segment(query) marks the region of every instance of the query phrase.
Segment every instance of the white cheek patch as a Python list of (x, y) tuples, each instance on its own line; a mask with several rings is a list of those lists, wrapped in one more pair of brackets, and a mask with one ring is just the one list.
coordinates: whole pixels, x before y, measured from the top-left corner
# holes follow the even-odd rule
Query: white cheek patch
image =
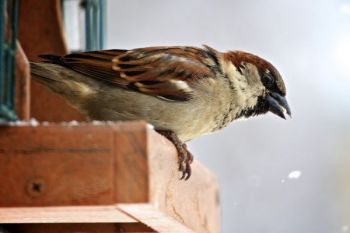
[(223, 69), (230, 81), (235, 90), (235, 95), (234, 97), (236, 101), (237, 105), (243, 108), (248, 107), (253, 107), (257, 101), (257, 97), (263, 93), (263, 86), (260, 80), (260, 77), (257, 68), (253, 65), (249, 63), (245, 63), (241, 70), (243, 74), (230, 62), (225, 62), (223, 68)]

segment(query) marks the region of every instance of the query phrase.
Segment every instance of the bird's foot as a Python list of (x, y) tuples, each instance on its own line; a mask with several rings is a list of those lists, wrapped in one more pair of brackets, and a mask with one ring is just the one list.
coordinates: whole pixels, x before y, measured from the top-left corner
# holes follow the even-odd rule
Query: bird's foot
[(157, 132), (161, 134), (171, 141), (174, 145), (177, 150), (178, 154), (178, 158), (179, 170), (182, 174), (182, 175), (179, 180), (185, 179), (183, 180), (187, 180), (190, 178), (191, 174), (191, 167), (190, 165), (193, 161), (193, 156), (191, 152), (187, 149), (187, 145), (184, 143), (180, 141), (180, 140), (174, 132), (170, 131), (161, 130), (157, 130)]

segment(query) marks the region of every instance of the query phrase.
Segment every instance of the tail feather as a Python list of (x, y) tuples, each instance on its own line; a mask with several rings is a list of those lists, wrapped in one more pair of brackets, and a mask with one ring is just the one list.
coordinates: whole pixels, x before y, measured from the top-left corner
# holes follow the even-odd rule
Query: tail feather
[(72, 104), (84, 98), (91, 93), (95, 91), (90, 87), (94, 87), (95, 81), (87, 78), (76, 72), (57, 64), (30, 62), (30, 65), (32, 77), (34, 79), (45, 86), (52, 91), (62, 96)]
[(46, 63), (61, 64), (63, 63), (62, 58), (63, 57), (55, 55), (47, 54), (42, 54), (44, 55), (39, 55), (39, 57), (45, 59), (44, 62)]
[(55, 81), (60, 81), (60, 76), (56, 75), (52, 75), (56, 72), (51, 67), (47, 67), (46, 63), (42, 63), (30, 62), (30, 66), (32, 77), (39, 81), (50, 81), (48, 80)]
[(70, 75), (68, 70), (58, 64), (51, 64), (54, 62), (30, 62), (31, 77), (37, 82), (41, 84), (52, 92), (61, 96), (70, 104), (74, 107), (79, 109), (79, 102), (83, 97), (78, 87), (80, 85), (71, 78), (74, 77)]

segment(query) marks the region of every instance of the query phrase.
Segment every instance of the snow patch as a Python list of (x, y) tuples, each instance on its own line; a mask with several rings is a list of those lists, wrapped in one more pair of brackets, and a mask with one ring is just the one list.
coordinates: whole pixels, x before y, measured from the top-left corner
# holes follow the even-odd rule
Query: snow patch
[(288, 179), (299, 179), (301, 177), (302, 173), (301, 171), (297, 170), (293, 171), (291, 171), (288, 175)]

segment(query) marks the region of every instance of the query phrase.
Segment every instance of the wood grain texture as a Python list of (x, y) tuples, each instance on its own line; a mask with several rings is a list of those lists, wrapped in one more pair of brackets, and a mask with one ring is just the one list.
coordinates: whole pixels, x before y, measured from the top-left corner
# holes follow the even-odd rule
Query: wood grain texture
[(143, 125), (137, 124), (122, 124), (114, 127), (114, 141), (115, 155), (114, 165), (115, 169), (118, 173), (118, 175), (114, 176), (115, 180), (115, 186), (117, 190), (115, 198), (117, 203), (143, 203), (148, 201), (149, 197), (149, 183), (147, 149), (147, 127), (146, 123), (140, 123)]
[[(39, 0), (26, 0), (24, 1), (20, 1), (19, 14), (19, 27), (18, 36), (21, 44), (27, 56), (30, 61), (38, 61), (39, 59), (38, 55), (43, 54), (52, 54), (63, 55), (68, 53), (68, 51), (65, 40), (62, 22), (60, 0), (51, 0), (47, 1)], [(83, 115), (79, 113), (69, 105), (60, 97), (51, 93), (41, 85), (35, 82), (31, 82), (31, 117), (35, 118), (42, 121), (49, 121), (54, 122), (74, 120), (84, 120)]]
[(10, 232), (31, 233), (152, 233), (157, 232), (152, 229), (141, 223), (81, 223), (77, 224), (15, 224), (5, 225), (5, 229)]
[(17, 42), (16, 61), (16, 77), (15, 81), (16, 87), (16, 93), (15, 91), (16, 97), (15, 101), (16, 109), (16, 113), (18, 118), (24, 120), (28, 120), (30, 117), (30, 72), (29, 63), (27, 58), (19, 42)]
[[(208, 170), (195, 160), (192, 166), (193, 173), (189, 181), (182, 181), (178, 179), (177, 163), (177, 155), (174, 146), (165, 138), (154, 131), (145, 122), (126, 122), (100, 125), (82, 124), (75, 126), (70, 126), (59, 124), (35, 127), (29, 126), (8, 127), (0, 126), (0, 180), (1, 184), (0, 195), (0, 207), (27, 206), (108, 205), (115, 204), (126, 214), (160, 232), (166, 232), (162, 226), (169, 224), (179, 224), (179, 229), (188, 229), (188, 231), (215, 233), (220, 231), (219, 224), (219, 207), (218, 186), (215, 178)], [(155, 219), (164, 219), (157, 226)]]
[(52, 223), (134, 223), (139, 222), (125, 213), (119, 210), (117, 206), (113, 205), (107, 206), (100, 205), (98, 206), (78, 206), (62, 207), (24, 207), (12, 208), (0, 208), (0, 223), (7, 223), (5, 224), (18, 223), (19, 218), (22, 224)]
[(96, 206), (50, 207), (37, 207), (5, 208), (0, 208), (0, 223), (10, 232), (31, 232), (35, 233), (42, 232), (49, 233), (56, 232), (61, 233), (84, 232), (104, 232), (108, 233), (121, 232), (157, 232), (124, 212), (115, 205), (106, 206), (100, 205)]
[[(162, 212), (152, 205), (148, 204), (119, 204), (119, 208), (131, 215), (136, 216), (139, 220), (158, 232), (171, 233), (196, 233), (188, 227), (182, 224), (178, 224), (180, 223), (165, 213)], [(200, 231), (196, 231), (199, 233)]]
[(174, 218), (178, 221), (189, 227), (197, 232), (205, 233), (216, 232), (220, 232), (220, 202), (218, 182), (211, 172), (195, 159), (192, 165), (192, 175), (189, 180), (182, 182), (178, 180), (179, 174), (177, 167), (177, 163), (169, 163), (169, 161), (176, 161), (177, 157), (176, 151), (173, 145), (164, 137), (152, 130), (148, 130), (148, 161), (150, 169), (150, 183), (150, 197), (149, 202), (163, 212)]
[(111, 204), (114, 202), (114, 194), (113, 145), (113, 133), (109, 126), (87, 126), (83, 127), (52, 125), (33, 127), (29, 126), (17, 127), (1, 127), (0, 132), (0, 179), (4, 182), (0, 191), (0, 206), (31, 206)]

